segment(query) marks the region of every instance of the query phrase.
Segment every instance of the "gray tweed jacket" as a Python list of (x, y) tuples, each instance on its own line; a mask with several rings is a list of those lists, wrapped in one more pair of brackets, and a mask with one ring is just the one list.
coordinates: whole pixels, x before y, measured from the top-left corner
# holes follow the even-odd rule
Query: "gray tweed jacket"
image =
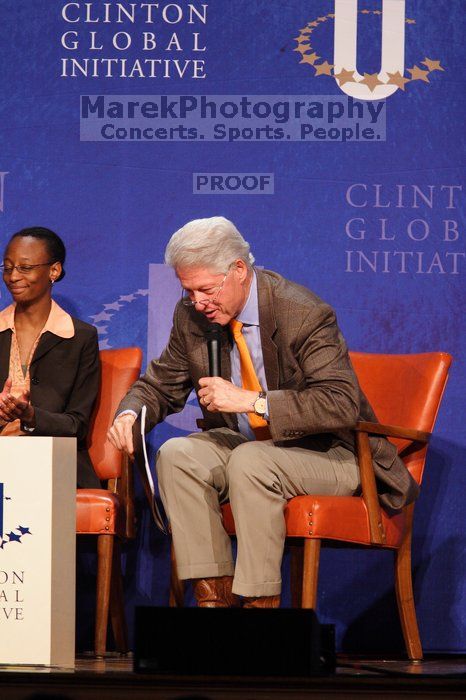
[[(267, 270), (257, 270), (260, 329), (265, 372), (267, 380), (271, 435), (274, 442), (282, 446), (296, 446), (323, 451), (340, 444), (354, 451), (354, 438), (351, 429), (358, 420), (375, 421), (376, 417), (360, 388), (348, 355), (346, 344), (337, 325), (334, 310), (308, 289)], [(205, 333), (210, 323), (193, 309), (178, 303), (175, 309), (170, 339), (160, 358), (151, 361), (144, 376), (136, 382), (121, 403), (117, 413), (130, 408), (138, 413), (146, 404), (151, 428), (170, 414), (182, 410), (192, 389), (199, 390), (198, 380), (208, 375), (208, 358)], [(384, 438), (370, 438), (380, 501), (387, 507), (397, 509), (414, 500), (418, 494), (418, 487), (397, 455), (395, 447)], [(238, 430), (236, 414), (209, 412), (201, 406), (207, 428), (225, 427)], [(230, 353), (232, 341), (227, 326), (223, 331), (221, 352), (222, 376), (230, 380)]]

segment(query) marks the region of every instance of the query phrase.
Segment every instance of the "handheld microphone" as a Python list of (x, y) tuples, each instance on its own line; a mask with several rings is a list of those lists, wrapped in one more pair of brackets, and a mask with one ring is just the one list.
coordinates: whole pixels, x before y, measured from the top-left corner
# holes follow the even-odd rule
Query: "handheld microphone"
[(222, 326), (217, 323), (212, 323), (206, 332), (205, 335), (207, 342), (209, 366), (209, 376), (213, 377), (217, 376), (221, 376), (221, 346)]

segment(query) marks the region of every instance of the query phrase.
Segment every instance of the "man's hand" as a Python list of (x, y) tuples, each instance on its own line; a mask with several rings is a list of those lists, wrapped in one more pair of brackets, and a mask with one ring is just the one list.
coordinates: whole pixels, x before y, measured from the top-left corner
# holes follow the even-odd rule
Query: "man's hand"
[(30, 402), (30, 396), (29, 392), (24, 392), (20, 397), (15, 397), (11, 394), (12, 382), (11, 378), (7, 378), (0, 396), (0, 419), (5, 422), (10, 422), (19, 419), (23, 422), (32, 426), (34, 421), (34, 409)]
[(252, 406), (258, 395), (258, 392), (246, 390), (236, 386), (230, 382), (219, 377), (207, 377), (199, 379), (199, 384), (201, 388), (198, 393), (200, 403), (204, 407), (213, 412), (228, 412), (241, 413), (250, 412), (253, 410)]
[(107, 434), (109, 441), (119, 450), (123, 450), (130, 458), (134, 458), (134, 450), (132, 428), (136, 418), (133, 414), (125, 413), (117, 417)]

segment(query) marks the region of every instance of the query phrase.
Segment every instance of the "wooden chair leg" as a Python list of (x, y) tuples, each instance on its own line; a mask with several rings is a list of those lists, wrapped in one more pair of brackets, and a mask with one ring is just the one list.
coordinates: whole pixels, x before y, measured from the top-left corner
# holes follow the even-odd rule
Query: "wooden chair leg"
[(316, 609), (317, 601), (317, 593), (319, 566), (321, 543), (320, 539), (304, 539), (304, 557), (303, 576), (302, 607)]
[(398, 608), (403, 635), (408, 657), (413, 661), (421, 661), (423, 658), (423, 653), (419, 633), (415, 608), (412, 581), (411, 554), (412, 522), (413, 516), (414, 504), (410, 504), (406, 509), (407, 513), (406, 532), (404, 539), (401, 546), (395, 554), (395, 585)]
[(170, 607), (184, 607), (185, 583), (178, 578), (175, 554), (174, 551), (173, 543), (171, 543), (171, 564), (170, 581), (169, 604)]
[(98, 558), (97, 567), (96, 619), (95, 626), (95, 642), (94, 644), (96, 657), (103, 657), (106, 650), (107, 631), (112, 568), (114, 537), (113, 535), (102, 534), (97, 537), (97, 554)]
[(291, 589), (291, 601), (293, 607), (298, 608), (302, 606), (302, 600), (303, 564), (303, 558), (304, 554), (302, 542), (298, 543), (294, 542), (290, 544), (291, 567), (291, 575), (290, 579)]
[(120, 543), (117, 538), (114, 543), (113, 554), (113, 567), (111, 579), (110, 600), (110, 616), (113, 633), (117, 650), (124, 655), (129, 651), (128, 636), (124, 603), (123, 586), (121, 570), (121, 552)]

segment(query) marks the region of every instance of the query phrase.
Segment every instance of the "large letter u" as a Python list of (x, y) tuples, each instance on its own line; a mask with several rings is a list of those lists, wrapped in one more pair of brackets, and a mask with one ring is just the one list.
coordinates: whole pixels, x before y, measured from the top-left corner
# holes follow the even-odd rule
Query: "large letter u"
[[(398, 89), (397, 85), (376, 85), (372, 91), (367, 84), (357, 82), (363, 79), (363, 75), (357, 71), (357, 32), (358, 20), (357, 16), (358, 0), (335, 0), (334, 68), (334, 73), (338, 75), (344, 68), (348, 71), (354, 71), (354, 82), (346, 82), (339, 87), (346, 94), (362, 100), (374, 100), (383, 99), (393, 94)], [(405, 0), (383, 0), (382, 14), (381, 67), (377, 77), (383, 82), (389, 79), (388, 73), (404, 73), (405, 15)]]

